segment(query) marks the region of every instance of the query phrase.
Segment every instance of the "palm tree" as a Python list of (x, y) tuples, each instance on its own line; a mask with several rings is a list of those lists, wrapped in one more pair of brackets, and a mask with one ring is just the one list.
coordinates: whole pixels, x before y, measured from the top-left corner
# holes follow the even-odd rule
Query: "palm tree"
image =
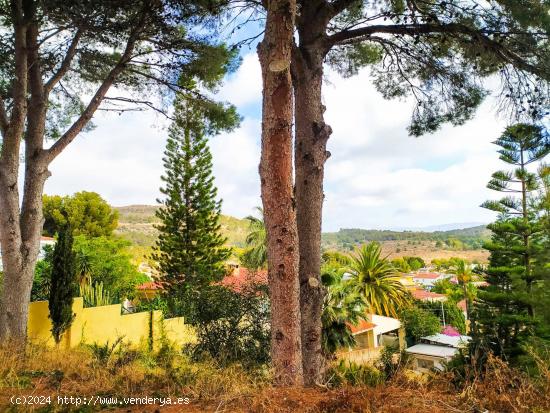
[(263, 217), (263, 208), (259, 207), (255, 207), (259, 217), (251, 215), (244, 218), (249, 221), (249, 232), (246, 238), (247, 249), (244, 252), (241, 257), (241, 261), (244, 266), (250, 269), (256, 270), (267, 266), (267, 237), (265, 225)]
[(470, 267), (465, 260), (458, 260), (454, 268), (454, 270), (458, 282), (462, 287), (464, 295), (466, 302), (466, 317), (468, 320), (469, 316), (471, 303), (470, 301), (471, 295), (469, 290), (468, 292), (468, 285), (472, 279), (472, 271)]
[(326, 289), (326, 293), (324, 297), (322, 320), (322, 349), (326, 357), (332, 356), (339, 348), (352, 347), (355, 345), (355, 339), (351, 330), (350, 325), (356, 325), (362, 320), (366, 318), (366, 304), (362, 295), (355, 290), (352, 284), (343, 280), (345, 268), (334, 262), (324, 264), (321, 270), (321, 277), (323, 285)]
[(354, 285), (355, 290), (361, 293), (371, 312), (382, 315), (396, 317), (400, 309), (411, 304), (412, 299), (405, 286), (400, 282), (400, 278), (396, 269), (386, 257), (381, 257), (381, 247), (377, 242), (372, 242), (360, 248), (357, 248), (355, 254), (351, 256), (351, 261), (349, 267), (349, 272), (351, 276), (350, 282)]

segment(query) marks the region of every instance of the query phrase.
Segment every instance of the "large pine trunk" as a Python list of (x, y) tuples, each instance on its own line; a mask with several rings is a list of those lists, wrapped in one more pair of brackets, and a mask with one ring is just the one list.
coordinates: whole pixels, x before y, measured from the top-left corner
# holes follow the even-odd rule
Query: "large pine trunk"
[(3, 278), (2, 293), (0, 299), (0, 339), (21, 342), (25, 342), (27, 331), (28, 311), (35, 268), (40, 246), (40, 238), (43, 221), (42, 208), (42, 192), (45, 181), (49, 173), (45, 166), (41, 168), (29, 154), (30, 150), (27, 147), (27, 159), (25, 181), (25, 189), (21, 211), (19, 207), (19, 195), (16, 186), (17, 179), (15, 174), (6, 173), (6, 165), (0, 165), (0, 243), (2, 248)]
[(260, 167), (261, 189), (265, 223), (267, 232), (267, 243), (269, 278), (269, 289), (271, 304), (271, 330), (272, 362), (275, 374), (275, 383), (279, 385), (303, 385), (300, 320), (298, 269), (298, 240), (293, 192), (292, 141), (292, 83), (290, 73), (290, 65), (296, 2), (292, 0), (273, 0), (268, 3), (267, 19), (264, 38), (257, 48), (262, 69), (263, 89), (262, 140), (262, 151)]
[(306, 385), (313, 385), (322, 380), (325, 362), (322, 352), (322, 324), (321, 319), (323, 308), (324, 290), (320, 279), (322, 212), (324, 195), (323, 191), (324, 165), (329, 155), (326, 149), (327, 142), (332, 130), (324, 121), (324, 108), (322, 101), (323, 61), (325, 52), (320, 43), (325, 30), (325, 21), (317, 15), (319, 8), (303, 7), (302, 14), (298, 26), (300, 33), (300, 46), (293, 50), (293, 82), (295, 97), (295, 177), (297, 216), (300, 258), (299, 264), (300, 282), (300, 301), (304, 376)]

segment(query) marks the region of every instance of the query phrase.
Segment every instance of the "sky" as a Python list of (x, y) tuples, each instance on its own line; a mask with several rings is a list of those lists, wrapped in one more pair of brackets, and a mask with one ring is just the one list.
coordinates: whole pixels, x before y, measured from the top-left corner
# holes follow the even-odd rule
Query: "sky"
[[(460, 127), (446, 126), (436, 133), (418, 138), (408, 137), (406, 129), (413, 109), (409, 101), (385, 100), (371, 85), (368, 70), (364, 70), (354, 77), (345, 79), (328, 70), (324, 93), (326, 121), (334, 130), (327, 146), (332, 155), (326, 163), (323, 231), (336, 231), (341, 228), (396, 229), (416, 229), (455, 223), (488, 223), (494, 218), (494, 214), (478, 206), (487, 199), (499, 198), (497, 194), (485, 188), (491, 173), (504, 166), (498, 159), (495, 145), (491, 143), (502, 133), (507, 122), (497, 117), (494, 98), (488, 98), (471, 121)], [(94, 118), (95, 129), (78, 137), (51, 165), (52, 177), (47, 181), (45, 193), (68, 195), (83, 190), (97, 192), (112, 205), (154, 204), (160, 195), (162, 160), (168, 125), (161, 115), (150, 112), (121, 114), (103, 113)], [(222, 213), (241, 218), (252, 213), (254, 208), (261, 204), (258, 166), (260, 157), (261, 77), (257, 56), (253, 50), (244, 54), (240, 68), (229, 76), (217, 94), (217, 99), (234, 103), (244, 118), (239, 129), (210, 138), (216, 184), (223, 202)]]

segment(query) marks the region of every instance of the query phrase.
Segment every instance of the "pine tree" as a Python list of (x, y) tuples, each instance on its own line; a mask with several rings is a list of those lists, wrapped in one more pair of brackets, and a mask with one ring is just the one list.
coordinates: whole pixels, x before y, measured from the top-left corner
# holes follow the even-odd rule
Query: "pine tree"
[(546, 164), (542, 164), (538, 170), (538, 174), (540, 181), (540, 186), (539, 195), (536, 201), (535, 205), (540, 215), (539, 219), (541, 231), (537, 234), (536, 241), (537, 249), (535, 253), (536, 261), (534, 270), (537, 274), (537, 278), (543, 280), (535, 292), (536, 311), (542, 318), (546, 331), (539, 333), (542, 335), (550, 336), (550, 165)]
[(498, 201), (487, 201), (482, 206), (499, 213), (498, 220), (487, 227), (493, 232), (492, 240), (484, 245), (490, 252), (489, 266), (487, 271), (489, 286), (479, 291), (478, 300), (475, 307), (473, 332), (476, 343), (500, 356), (513, 358), (521, 353), (520, 344), (535, 333), (539, 325), (539, 320), (535, 314), (534, 290), (540, 281), (539, 274), (535, 269), (535, 255), (538, 245), (534, 242), (541, 231), (537, 210), (534, 206), (533, 200), (539, 185), (537, 175), (529, 171), (529, 166), (545, 157), (550, 151), (550, 142), (546, 133), (541, 127), (529, 124), (517, 124), (507, 128), (503, 134), (495, 143), (502, 148), (498, 151), (501, 160), (514, 167), (513, 171), (498, 171), (493, 174), (487, 188), (510, 194)]
[(220, 222), (221, 200), (217, 200), (217, 191), (212, 174), (212, 158), (207, 142), (206, 135), (225, 125), (224, 120), (228, 120), (230, 124), (235, 120), (234, 114), (218, 123), (209, 119), (202, 107), (180, 98), (175, 105), (175, 119), (169, 130), (169, 135), (163, 160), (166, 173), (162, 177), (165, 186), (160, 190), (165, 196), (165, 200), (157, 200), (163, 206), (157, 210), (156, 215), (162, 223), (157, 227), (160, 232), (153, 257), (157, 262), (161, 276), (159, 280), (164, 287), (170, 311), (174, 314), (181, 314), (185, 312), (185, 302), (190, 293), (221, 279), (225, 273), (224, 261), (230, 256), (230, 250), (224, 247), (226, 239), (220, 235)]
[(59, 232), (57, 242), (53, 254), (53, 260), (51, 274), (51, 285), (48, 305), (49, 309), (49, 316), (52, 323), (52, 327), (51, 331), (56, 343), (60, 342), (61, 336), (70, 326), (74, 318), (74, 314), (72, 311), (73, 298), (76, 292), (76, 288), (77, 284), (76, 280), (75, 257), (73, 250), (73, 237), (71, 227), (67, 225)]

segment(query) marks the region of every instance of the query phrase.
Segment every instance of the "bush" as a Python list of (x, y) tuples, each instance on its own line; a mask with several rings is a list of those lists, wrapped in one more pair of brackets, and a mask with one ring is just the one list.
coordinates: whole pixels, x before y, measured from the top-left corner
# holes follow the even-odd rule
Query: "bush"
[(328, 385), (332, 387), (338, 387), (347, 385), (356, 386), (360, 385), (369, 386), (376, 386), (384, 383), (385, 379), (384, 373), (371, 365), (360, 365), (356, 363), (344, 360), (340, 360), (337, 364), (334, 365), (327, 371)]
[(412, 339), (417, 342), (421, 337), (435, 334), (441, 332), (441, 327), (439, 317), (426, 310), (416, 306), (412, 306), (402, 311), (400, 319), (403, 321), (405, 328), (407, 337)]
[(76, 236), (74, 242), (74, 249), (76, 254), (77, 272), (81, 278), (89, 278), (92, 284), (96, 284), (103, 283), (103, 288), (110, 293), (112, 302), (119, 302), (125, 298), (132, 298), (135, 293), (135, 286), (140, 284), (149, 280), (147, 276), (138, 272), (136, 267), (131, 260), (131, 255), (125, 250), (129, 245), (128, 241), (106, 237), (88, 238), (81, 236)]
[(188, 349), (195, 359), (201, 359), (204, 353), (225, 365), (236, 362), (252, 367), (268, 363), (270, 347), (270, 310), (266, 287), (251, 284), (237, 292), (219, 285), (214, 285), (203, 288), (199, 291), (189, 292), (185, 300), (184, 314), (186, 321), (195, 327), (197, 335), (198, 343)]

